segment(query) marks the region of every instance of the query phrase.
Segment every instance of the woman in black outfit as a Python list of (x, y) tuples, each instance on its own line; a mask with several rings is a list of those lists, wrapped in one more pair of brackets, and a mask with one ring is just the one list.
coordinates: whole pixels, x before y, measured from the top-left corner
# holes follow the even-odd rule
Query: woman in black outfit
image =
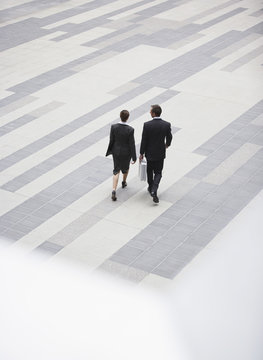
[(109, 145), (105, 156), (112, 154), (113, 156), (114, 169), (113, 170), (113, 188), (111, 197), (113, 201), (117, 201), (116, 193), (119, 177), (120, 170), (123, 175), (122, 188), (127, 186), (126, 178), (127, 179), (130, 163), (132, 158), (132, 164), (136, 163), (136, 153), (134, 135), (134, 129), (126, 123), (129, 117), (129, 112), (126, 110), (122, 110), (120, 113), (120, 122), (111, 126), (110, 137)]

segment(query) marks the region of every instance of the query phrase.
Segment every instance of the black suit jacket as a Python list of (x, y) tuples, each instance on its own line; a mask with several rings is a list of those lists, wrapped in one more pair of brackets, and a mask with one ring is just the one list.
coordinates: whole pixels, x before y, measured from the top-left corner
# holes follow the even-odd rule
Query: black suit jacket
[(160, 118), (156, 118), (152, 120), (145, 123), (144, 124), (141, 143), (140, 150), (140, 154), (145, 155), (148, 161), (156, 161), (164, 159), (166, 154), (166, 147), (170, 146), (172, 140), (171, 125), (169, 122), (165, 121)]
[(116, 157), (123, 158), (132, 158), (133, 161), (136, 161), (136, 153), (134, 135), (134, 129), (130, 126), (126, 124), (125, 125), (121, 124), (115, 124), (111, 126), (110, 139), (106, 155), (107, 156), (111, 154)]

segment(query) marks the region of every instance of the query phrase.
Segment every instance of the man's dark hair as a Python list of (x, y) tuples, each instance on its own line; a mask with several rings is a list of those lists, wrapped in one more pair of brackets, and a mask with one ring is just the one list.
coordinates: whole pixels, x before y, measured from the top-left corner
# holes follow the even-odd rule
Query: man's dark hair
[(162, 111), (161, 107), (158, 105), (151, 105), (151, 109), (153, 114), (154, 112), (155, 116), (159, 117), (161, 115)]
[(129, 116), (130, 115), (128, 110), (122, 110), (120, 113), (120, 117), (123, 122), (126, 122), (128, 120)]

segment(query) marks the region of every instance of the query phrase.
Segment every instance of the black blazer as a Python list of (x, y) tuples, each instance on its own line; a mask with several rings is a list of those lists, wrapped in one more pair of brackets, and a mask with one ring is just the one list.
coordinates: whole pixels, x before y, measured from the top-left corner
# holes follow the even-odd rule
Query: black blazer
[(116, 157), (123, 158), (129, 158), (136, 162), (136, 153), (134, 135), (134, 129), (130, 126), (126, 124), (125, 125), (117, 123), (111, 126), (110, 139), (106, 155), (107, 156), (111, 154)]
[(164, 159), (166, 154), (166, 147), (170, 146), (172, 140), (171, 125), (169, 122), (165, 121), (160, 118), (156, 118), (152, 120), (145, 123), (144, 124), (141, 143), (140, 150), (140, 154), (145, 155), (148, 161), (156, 161)]

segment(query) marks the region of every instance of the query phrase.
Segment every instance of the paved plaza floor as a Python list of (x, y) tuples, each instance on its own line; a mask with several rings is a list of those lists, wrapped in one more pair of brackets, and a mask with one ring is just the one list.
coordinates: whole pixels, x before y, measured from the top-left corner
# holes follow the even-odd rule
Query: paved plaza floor
[[(239, 255), (232, 259), (235, 268), (237, 259), (246, 259), (245, 252), (255, 251), (248, 260), (250, 265), (262, 249), (259, 240), (263, 235), (259, 214), (263, 209), (263, 84), (262, 62), (263, 44), (262, 3), (258, 0), (128, 0), (2, 0), (0, 4), (0, 115), (0, 235), (10, 252), (20, 250), (27, 256), (40, 253), (48, 264), (58, 264), (62, 262), (79, 265), (89, 273), (109, 274), (144, 288), (166, 289), (175, 287), (192, 268), (196, 272), (203, 260), (207, 271), (215, 255), (224, 258), (230, 249), (236, 248)], [(137, 152), (139, 148), (143, 124), (150, 119), (150, 105), (158, 103), (163, 107), (162, 118), (172, 123), (173, 141), (168, 151), (159, 192), (160, 203), (156, 206), (147, 192), (147, 184), (138, 179), (138, 162), (131, 166), (126, 189), (117, 188), (117, 202), (111, 201), (113, 159), (105, 157), (111, 125), (119, 121), (119, 114), (122, 109), (130, 110), (129, 124), (134, 127)], [(257, 224), (250, 228), (251, 218), (258, 219)], [(244, 236), (239, 248), (237, 239)]]

